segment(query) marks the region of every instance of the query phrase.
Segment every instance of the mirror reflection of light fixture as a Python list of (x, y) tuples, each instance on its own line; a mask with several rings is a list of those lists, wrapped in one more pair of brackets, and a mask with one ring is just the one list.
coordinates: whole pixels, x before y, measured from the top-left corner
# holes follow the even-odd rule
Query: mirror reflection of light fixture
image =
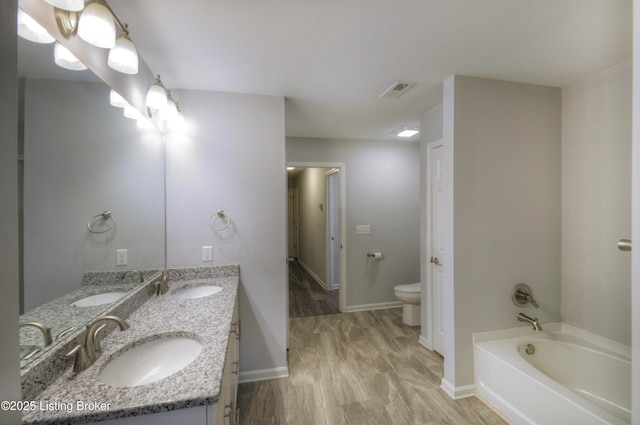
[(85, 70), (88, 68), (79, 60), (64, 46), (58, 42), (56, 42), (54, 48), (54, 60), (57, 65), (66, 69), (77, 71)]
[(108, 66), (115, 70), (127, 74), (137, 74), (138, 70), (138, 55), (135, 47), (128, 34), (128, 29), (126, 24), (123, 25), (124, 30), (122, 34), (116, 39), (114, 47), (110, 49), (108, 56)]
[(17, 22), (18, 30), (17, 28), (18, 35), (27, 40), (38, 43), (47, 44), (55, 42), (55, 38), (49, 34), (47, 30), (39, 24), (29, 15), (18, 7)]
[(43, 0), (47, 3), (57, 8), (69, 11), (73, 11), (77, 12), (82, 10), (84, 7), (84, 0)]
[(138, 120), (142, 117), (141, 113), (135, 108), (129, 104), (127, 104), (124, 108), (123, 114), (126, 118)]
[(101, 1), (97, 1), (86, 6), (80, 16), (78, 24), (78, 35), (86, 42), (100, 48), (111, 48), (115, 46), (116, 34), (115, 22), (109, 9)]
[(128, 103), (121, 95), (112, 89), (110, 91), (110, 104), (115, 107), (124, 108)]
[(405, 128), (400, 129), (396, 131), (396, 135), (399, 137), (408, 138), (413, 136), (419, 133), (421, 129), (417, 128), (403, 127)]

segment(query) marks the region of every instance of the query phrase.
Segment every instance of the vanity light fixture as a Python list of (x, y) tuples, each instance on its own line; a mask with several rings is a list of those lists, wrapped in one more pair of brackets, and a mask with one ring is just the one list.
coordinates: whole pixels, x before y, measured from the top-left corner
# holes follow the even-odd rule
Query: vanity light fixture
[(159, 115), (161, 120), (168, 122), (174, 119), (178, 113), (177, 106), (174, 100), (170, 96), (166, 104), (160, 111)]
[(174, 116), (169, 120), (168, 125), (171, 129), (178, 130), (182, 129), (184, 126), (184, 115), (181, 110), (180, 106), (178, 102), (175, 102), (176, 108), (176, 112)]
[(160, 79), (160, 75), (157, 75), (155, 80), (148, 90), (146, 97), (146, 106), (151, 109), (159, 110), (166, 106), (167, 102), (167, 92), (165, 88)]
[(114, 20), (109, 8), (100, 0), (91, 3), (85, 7), (80, 16), (78, 24), (78, 34), (84, 41), (97, 47), (109, 49), (115, 47), (116, 37), (116, 30)]
[(123, 33), (116, 39), (114, 47), (110, 49), (108, 56), (108, 66), (119, 72), (127, 74), (137, 74), (138, 70), (138, 56), (137, 51), (129, 36), (127, 24), (123, 24)]
[(415, 128), (405, 127), (396, 131), (396, 135), (399, 137), (406, 138), (412, 137), (420, 132), (420, 128)]
[(124, 108), (128, 103), (121, 95), (112, 89), (110, 91), (110, 104), (115, 107)]
[(78, 59), (64, 46), (58, 42), (56, 42), (54, 48), (54, 60), (57, 65), (63, 68), (71, 70), (78, 71), (86, 70), (88, 68)]
[(47, 3), (57, 8), (69, 11), (73, 11), (77, 12), (82, 10), (84, 7), (84, 0), (43, 0)]
[(127, 104), (124, 108), (124, 109), (123, 113), (126, 118), (138, 120), (142, 116), (138, 110), (129, 104)]
[(53, 43), (56, 39), (49, 34), (47, 30), (39, 24), (29, 15), (18, 7), (17, 22), (18, 30), (17, 28), (18, 35), (27, 40), (38, 43), (45, 44)]

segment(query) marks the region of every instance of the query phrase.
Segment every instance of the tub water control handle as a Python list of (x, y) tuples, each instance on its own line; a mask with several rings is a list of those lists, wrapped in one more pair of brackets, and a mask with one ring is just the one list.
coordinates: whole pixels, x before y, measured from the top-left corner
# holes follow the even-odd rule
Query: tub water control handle
[(513, 288), (512, 293), (512, 299), (515, 305), (522, 307), (528, 303), (530, 303), (534, 308), (539, 308), (539, 306), (532, 296), (532, 292), (528, 285), (523, 283), (519, 283)]

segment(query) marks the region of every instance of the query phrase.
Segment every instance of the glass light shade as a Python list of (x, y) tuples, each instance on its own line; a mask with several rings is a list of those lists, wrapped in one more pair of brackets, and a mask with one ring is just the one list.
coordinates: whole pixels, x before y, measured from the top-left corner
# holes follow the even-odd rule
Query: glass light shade
[(176, 116), (178, 112), (177, 107), (174, 101), (170, 99), (169, 99), (165, 107), (163, 107), (160, 111), (160, 119), (164, 121), (170, 121)]
[(77, 11), (75, 12), (81, 11), (84, 7), (84, 0), (45, 0), (45, 2), (60, 9), (71, 11)]
[(85, 70), (88, 68), (79, 60), (64, 46), (60, 43), (56, 42), (54, 49), (54, 60), (57, 65), (66, 69), (77, 71)]
[(18, 7), (17, 21), (18, 29), (18, 35), (27, 40), (38, 43), (47, 44), (55, 42), (55, 38), (50, 35), (45, 28), (38, 23), (29, 15)]
[(107, 8), (100, 3), (90, 3), (83, 11), (80, 16), (78, 26), (78, 35), (86, 42), (100, 48), (111, 48), (115, 46), (116, 32), (115, 23), (111, 14)]
[(114, 47), (110, 49), (108, 57), (108, 66), (119, 72), (127, 74), (137, 74), (138, 70), (138, 55), (135, 47), (132, 41), (126, 34), (122, 34), (116, 41)]
[(110, 104), (115, 107), (124, 108), (128, 103), (121, 95), (112, 89), (110, 91)]
[(183, 113), (179, 110), (178, 110), (175, 115), (168, 123), (169, 128), (173, 130), (183, 130), (185, 125), (185, 119)]
[(167, 102), (167, 95), (166, 91), (160, 84), (154, 83), (149, 89), (147, 93), (146, 100), (146, 104), (148, 108), (160, 110), (166, 106)]
[(135, 119), (137, 120), (142, 117), (142, 116), (139, 111), (132, 106), (128, 104), (124, 107), (123, 115), (130, 119)]

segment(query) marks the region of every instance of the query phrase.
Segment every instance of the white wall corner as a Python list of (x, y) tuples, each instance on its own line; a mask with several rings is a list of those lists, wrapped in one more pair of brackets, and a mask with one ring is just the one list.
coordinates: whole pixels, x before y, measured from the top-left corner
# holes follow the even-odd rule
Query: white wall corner
[(450, 382), (445, 379), (443, 379), (441, 383), (441, 387), (446, 393), (450, 397), (455, 400), (472, 397), (475, 396), (476, 388), (474, 384), (470, 385), (455, 387)]

